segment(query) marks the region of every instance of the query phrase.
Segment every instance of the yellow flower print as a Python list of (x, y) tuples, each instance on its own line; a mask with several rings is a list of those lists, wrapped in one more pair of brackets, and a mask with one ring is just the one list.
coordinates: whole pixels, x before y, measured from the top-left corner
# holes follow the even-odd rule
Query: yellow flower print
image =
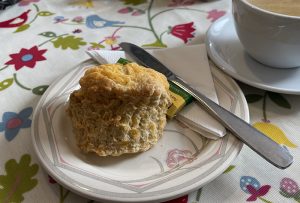
[(104, 41), (106, 45), (112, 45), (117, 44), (117, 38), (115, 37), (109, 37), (105, 38), (105, 41)]
[(282, 95), (278, 93), (270, 92), (266, 91), (263, 95), (256, 94), (252, 94), (246, 95), (247, 101), (249, 103), (253, 103), (262, 100), (262, 104), (263, 116), (262, 122), (257, 122), (253, 124), (254, 127), (279, 144), (287, 147), (294, 148), (298, 147), (298, 146), (291, 142), (282, 130), (277, 126), (273, 124), (268, 120), (267, 115), (266, 106), (267, 108), (267, 98), (268, 98), (276, 104), (281, 107), (286, 109), (290, 109), (292, 108), (288, 100)]
[(296, 148), (297, 146), (290, 141), (285, 134), (280, 128), (275, 125), (268, 122), (257, 122), (252, 125), (255, 127), (255, 128), (262, 132), (270, 138), (279, 144), (287, 146), (287, 147)]
[(72, 5), (82, 6), (88, 8), (93, 8), (94, 7), (93, 2), (93, 0), (80, 0), (70, 3)]

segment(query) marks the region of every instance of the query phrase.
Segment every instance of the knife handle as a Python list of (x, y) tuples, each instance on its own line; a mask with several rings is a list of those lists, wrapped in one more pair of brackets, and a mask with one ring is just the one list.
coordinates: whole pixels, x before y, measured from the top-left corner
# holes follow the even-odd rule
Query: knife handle
[(244, 143), (270, 163), (279, 168), (284, 169), (291, 165), (293, 161), (293, 157), (287, 149), (278, 144), (268, 137), (235, 115), (214, 102), (208, 98), (198, 91), (194, 89), (184, 81), (178, 77), (174, 77), (171, 81), (186, 91), (193, 96), (203, 108), (216, 119), (225, 126), (226, 129), (228, 130), (238, 138)]

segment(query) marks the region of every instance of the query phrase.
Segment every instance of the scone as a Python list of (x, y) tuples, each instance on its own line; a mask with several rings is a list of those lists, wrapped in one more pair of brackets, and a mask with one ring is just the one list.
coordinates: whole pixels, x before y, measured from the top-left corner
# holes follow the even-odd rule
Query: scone
[(166, 113), (168, 108), (171, 104), (171, 100), (169, 92), (169, 85), (165, 76), (152, 69), (146, 68), (134, 63), (130, 63), (125, 65), (117, 64), (112, 64), (102, 65), (87, 70), (84, 75), (80, 80), (80, 84), (81, 88), (71, 93), (67, 112), (71, 119), (78, 146), (84, 152), (94, 152), (100, 156), (117, 156), (126, 153), (133, 153), (145, 151), (157, 143), (163, 132), (166, 122)]

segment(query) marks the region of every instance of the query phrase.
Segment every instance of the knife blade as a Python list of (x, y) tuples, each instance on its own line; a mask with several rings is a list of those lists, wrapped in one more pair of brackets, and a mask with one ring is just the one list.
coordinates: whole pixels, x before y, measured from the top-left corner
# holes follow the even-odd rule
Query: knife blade
[(235, 115), (217, 104), (195, 89), (190, 86), (190, 85), (175, 74), (157, 59), (150, 54), (142, 48), (130, 43), (122, 42), (120, 46), (135, 62), (146, 67), (151, 68), (165, 75), (169, 81), (171, 81), (194, 97), (200, 106), (201, 106), (210, 114), (221, 123), (223, 124), (226, 129), (248, 146), (267, 161), (275, 166), (279, 168), (284, 169), (290, 166), (293, 162), (293, 157), (288, 150), (277, 143)]

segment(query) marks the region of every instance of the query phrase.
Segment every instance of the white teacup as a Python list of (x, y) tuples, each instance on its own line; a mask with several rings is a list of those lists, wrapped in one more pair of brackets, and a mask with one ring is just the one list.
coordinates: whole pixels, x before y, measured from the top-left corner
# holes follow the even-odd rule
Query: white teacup
[(232, 4), (235, 27), (240, 40), (248, 54), (258, 61), (269, 66), (279, 68), (285, 68), (300, 67), (300, 16), (290, 16), (272, 12), (261, 9), (251, 4), (246, 0), (233, 0)]

